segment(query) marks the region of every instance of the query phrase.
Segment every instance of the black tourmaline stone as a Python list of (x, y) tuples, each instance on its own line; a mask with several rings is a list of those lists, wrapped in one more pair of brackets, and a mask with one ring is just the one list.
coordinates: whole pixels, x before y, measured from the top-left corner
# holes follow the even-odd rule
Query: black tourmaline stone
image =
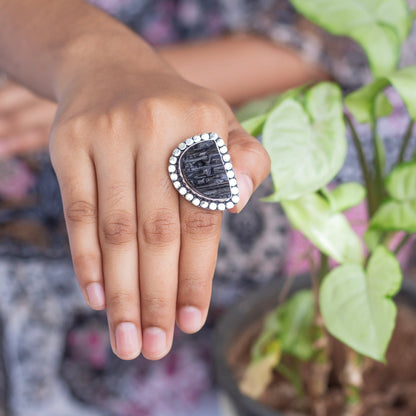
[(207, 140), (198, 143), (188, 148), (182, 155), (180, 163), (180, 168), (183, 176), (188, 185), (198, 193), (212, 199), (227, 199), (231, 197), (231, 193), (228, 178), (215, 142), (211, 140)]

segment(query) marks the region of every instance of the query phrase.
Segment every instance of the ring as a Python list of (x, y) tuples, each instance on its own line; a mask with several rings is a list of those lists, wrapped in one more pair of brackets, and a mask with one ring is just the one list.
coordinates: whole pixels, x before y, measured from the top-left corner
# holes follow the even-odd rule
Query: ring
[(199, 207), (206, 209), (222, 211), (233, 208), (240, 200), (237, 182), (227, 147), (224, 141), (215, 133), (205, 133), (200, 135), (193, 136), (182, 142), (174, 149), (169, 159), (168, 171), (174, 187), (186, 200)]

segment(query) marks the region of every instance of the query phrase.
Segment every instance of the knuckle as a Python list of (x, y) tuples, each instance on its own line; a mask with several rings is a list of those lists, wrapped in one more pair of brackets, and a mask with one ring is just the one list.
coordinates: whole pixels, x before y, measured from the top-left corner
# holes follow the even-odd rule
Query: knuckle
[(211, 101), (205, 100), (207, 101), (199, 101), (195, 102), (189, 107), (188, 112), (190, 118), (198, 121), (202, 125), (207, 127), (205, 128), (212, 128), (213, 125), (224, 124), (225, 122), (225, 117), (224, 112), (220, 106), (215, 103)]
[(72, 257), (74, 268), (77, 272), (77, 275), (81, 274), (81, 279), (84, 270), (88, 271), (100, 264), (101, 258), (100, 254), (98, 253), (84, 253), (80, 254), (74, 254)]
[(95, 223), (97, 216), (97, 210), (95, 205), (89, 202), (81, 200), (73, 202), (69, 204), (66, 210), (67, 216), (67, 220), (71, 223), (82, 223), (86, 224)]
[(192, 303), (194, 305), (201, 296), (205, 296), (210, 293), (211, 289), (212, 280), (212, 276), (208, 278), (209, 277), (204, 276), (204, 277), (192, 275), (186, 276), (181, 276), (181, 284), (179, 304), (180, 303), (184, 305)]
[(152, 295), (154, 296), (144, 296), (141, 300), (141, 305), (144, 313), (146, 313), (148, 317), (153, 318), (161, 315), (165, 311), (167, 311), (170, 307), (170, 303), (168, 299), (160, 295), (161, 296)]
[(141, 128), (148, 133), (154, 132), (158, 130), (159, 123), (163, 118), (163, 114), (169, 114), (169, 112), (166, 113), (165, 109), (165, 105), (162, 99), (158, 97), (147, 97), (139, 101), (136, 106), (136, 115), (141, 124)]
[(218, 213), (210, 212), (202, 213), (195, 213), (189, 214), (184, 218), (183, 223), (183, 232), (190, 235), (194, 237), (198, 237), (202, 239), (216, 235), (218, 233), (221, 223), (221, 215), (218, 215)]
[(121, 211), (116, 211), (118, 212), (113, 212), (106, 216), (103, 222), (102, 229), (103, 237), (105, 243), (112, 245), (122, 245), (130, 242), (136, 239), (137, 234), (137, 230), (135, 218), (133, 214), (127, 212)]
[(150, 245), (161, 246), (169, 244), (178, 238), (180, 234), (177, 216), (172, 212), (168, 210), (158, 210), (143, 221), (142, 228), (143, 237), (145, 242)]
[(124, 291), (118, 291), (110, 295), (107, 300), (107, 308), (113, 312), (116, 311), (123, 313), (125, 311), (131, 311), (133, 305), (137, 303), (137, 299), (135, 299), (131, 293)]

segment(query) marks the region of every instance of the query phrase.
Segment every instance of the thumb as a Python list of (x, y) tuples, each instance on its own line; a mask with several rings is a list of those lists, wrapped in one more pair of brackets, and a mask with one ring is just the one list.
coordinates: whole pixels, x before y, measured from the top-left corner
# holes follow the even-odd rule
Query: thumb
[(257, 139), (247, 133), (240, 125), (229, 132), (228, 141), (228, 147), (235, 173), (240, 193), (240, 201), (230, 212), (238, 213), (242, 210), (249, 200), (252, 194), (261, 183), (269, 175), (271, 162), (268, 153)]

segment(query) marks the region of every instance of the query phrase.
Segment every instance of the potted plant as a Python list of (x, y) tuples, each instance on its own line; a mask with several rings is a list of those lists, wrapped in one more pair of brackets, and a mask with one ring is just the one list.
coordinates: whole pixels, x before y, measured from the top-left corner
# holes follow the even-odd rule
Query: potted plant
[[(405, 0), (290, 0), (297, 11), (313, 22), (335, 35), (349, 36), (361, 45), (367, 55), (374, 81), (343, 97), (342, 91), (336, 83), (326, 82), (294, 89), (280, 96), (268, 111), (244, 121), (243, 125), (253, 135), (261, 134), (272, 161), (272, 175), (275, 191), (265, 201), (280, 203), (292, 227), (302, 233), (319, 251), (319, 262), (313, 262), (308, 279), (289, 280), (289, 284), (279, 281), (240, 304), (219, 325), (216, 349), (217, 371), (221, 385), (234, 399), (241, 416), (273, 415), (282, 414), (251, 400), (260, 398), (273, 380), (279, 379), (292, 386), (292, 415), (362, 416), (365, 375), (386, 362), (386, 352), (396, 324), (397, 307), (393, 298), (402, 288), (402, 272), (397, 256), (416, 231), (416, 152), (409, 154), (409, 145), (416, 116), (416, 66), (397, 69), (402, 43), (407, 39), (416, 12), (410, 12)], [(380, 118), (390, 116), (392, 106), (384, 90), (392, 86), (400, 96), (409, 113), (409, 125), (401, 141), (399, 155), (393, 166), (386, 167), (386, 150), (378, 130)], [(352, 182), (330, 187), (331, 182), (342, 168), (346, 156), (348, 129), (360, 164), (362, 183)], [(364, 202), (367, 211), (366, 232), (361, 240), (343, 212)], [(368, 124), (372, 138), (372, 155), (365, 154), (357, 124)], [(236, 367), (235, 357), (240, 357), (244, 348), (247, 359), (243, 370), (234, 368), (234, 373), (224, 374), (224, 367)], [(327, 398), (333, 384), (337, 385), (337, 405), (329, 406)], [(411, 355), (416, 345), (407, 345)], [(385, 415), (397, 414), (387, 409)], [(406, 299), (416, 303), (412, 295)]]

